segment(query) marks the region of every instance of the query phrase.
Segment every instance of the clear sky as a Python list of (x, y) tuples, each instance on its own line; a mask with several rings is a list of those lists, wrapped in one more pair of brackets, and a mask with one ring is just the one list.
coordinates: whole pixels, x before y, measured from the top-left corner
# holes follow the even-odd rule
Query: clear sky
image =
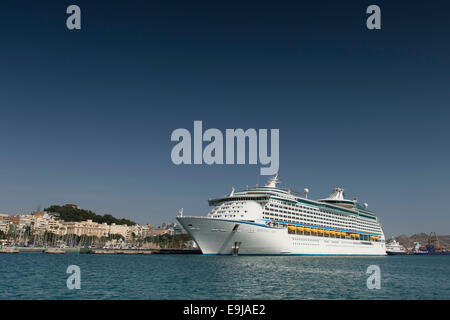
[[(300, 190), (308, 186), (311, 198), (325, 198), (336, 185), (345, 188), (347, 198), (358, 197), (380, 216), (386, 235), (433, 231), (450, 235), (450, 212), (448, 203), (450, 184), (449, 156), (450, 48), (450, 4), (446, 1), (236, 1), (7, 1), (0, 2), (0, 212), (16, 214), (55, 204), (73, 203), (101, 214), (107, 213), (145, 223), (157, 224), (173, 220), (181, 206), (188, 215), (204, 215), (208, 212), (207, 199), (229, 193), (233, 185), (238, 189), (264, 183), (268, 177), (258, 175), (260, 165), (175, 166), (171, 161), (171, 132), (177, 128), (193, 129), (193, 120), (202, 120), (204, 128), (280, 128), (280, 178), (282, 186)], [(70, 32), (66, 27), (66, 7), (74, 3), (81, 7), (82, 30)], [(367, 6), (376, 3), (381, 7), (382, 30), (370, 31), (365, 27)]]

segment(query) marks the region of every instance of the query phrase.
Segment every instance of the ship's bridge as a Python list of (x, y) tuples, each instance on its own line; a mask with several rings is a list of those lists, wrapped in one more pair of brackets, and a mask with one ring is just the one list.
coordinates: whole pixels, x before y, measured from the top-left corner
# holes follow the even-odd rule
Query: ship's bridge
[(265, 204), (270, 200), (271, 193), (276, 192), (276, 193), (289, 194), (287, 191), (276, 188), (276, 184), (279, 183), (276, 176), (269, 179), (268, 183), (263, 187), (257, 187), (253, 189), (237, 192), (235, 192), (234, 187), (229, 195), (214, 199), (209, 200), (209, 205), (214, 207), (208, 215), (210, 218), (225, 219), (230, 219), (252, 221), (261, 220), (263, 217), (263, 212)]
[(240, 220), (251, 221), (256, 221), (262, 219), (263, 208), (261, 204), (255, 201), (247, 200), (236, 200), (224, 202), (214, 207), (208, 215), (208, 217), (220, 219)]

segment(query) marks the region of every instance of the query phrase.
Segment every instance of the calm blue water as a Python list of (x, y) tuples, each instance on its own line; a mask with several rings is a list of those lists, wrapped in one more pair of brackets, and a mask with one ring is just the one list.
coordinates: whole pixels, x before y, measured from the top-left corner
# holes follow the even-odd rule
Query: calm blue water
[[(399, 256), (370, 258), (364, 257), (336, 257), (224, 256), (178, 255), (91, 255), (78, 254), (52, 255), (38, 253), (20, 253), (18, 254), (0, 254), (0, 299), (450, 299), (450, 257)], [(73, 264), (81, 267), (81, 290), (69, 290), (66, 286), (67, 277), (66, 268)], [(366, 270), (369, 265), (378, 265), (381, 270), (381, 289), (369, 290), (366, 285), (367, 277)]]

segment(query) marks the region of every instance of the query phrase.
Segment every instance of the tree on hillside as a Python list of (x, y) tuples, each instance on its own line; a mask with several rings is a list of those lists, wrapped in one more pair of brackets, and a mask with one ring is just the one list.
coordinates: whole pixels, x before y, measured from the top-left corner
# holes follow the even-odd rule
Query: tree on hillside
[(120, 219), (116, 218), (109, 214), (103, 215), (99, 215), (89, 210), (74, 208), (75, 207), (65, 206), (53, 205), (45, 209), (45, 211), (59, 214), (59, 218), (64, 221), (69, 222), (78, 222), (88, 220), (92, 220), (93, 222), (110, 224), (115, 223), (119, 225), (124, 224), (129, 226), (136, 225), (136, 222), (126, 219)]

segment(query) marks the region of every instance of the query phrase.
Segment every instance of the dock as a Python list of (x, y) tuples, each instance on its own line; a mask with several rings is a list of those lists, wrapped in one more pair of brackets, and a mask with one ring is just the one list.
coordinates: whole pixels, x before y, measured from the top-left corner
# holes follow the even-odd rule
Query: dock
[(87, 254), (142, 254), (146, 255), (151, 254), (202, 254), (201, 250), (197, 249), (193, 249), (187, 248), (189, 249), (169, 248), (162, 249), (80, 249), (80, 253)]
[(48, 249), (47, 249), (43, 251), (44, 253), (51, 254), (64, 254), (67, 252), (64, 249), (52, 248)]
[(12, 248), (1, 248), (0, 251), (0, 253), (19, 253), (19, 250)]
[(199, 249), (194, 249), (188, 248), (190, 249), (169, 248), (164, 248), (160, 249), (155, 249), (157, 250), (153, 253), (156, 254), (202, 254), (202, 251)]
[(0, 248), (0, 253), (11, 253), (28, 252), (52, 254), (78, 253), (85, 254), (121, 254), (125, 255), (136, 254), (146, 255), (153, 254), (202, 254), (202, 251), (200, 249), (192, 248), (165, 248), (133, 249), (115, 249), (93, 248), (56, 248), (34, 247), (10, 247), (8, 248)]

